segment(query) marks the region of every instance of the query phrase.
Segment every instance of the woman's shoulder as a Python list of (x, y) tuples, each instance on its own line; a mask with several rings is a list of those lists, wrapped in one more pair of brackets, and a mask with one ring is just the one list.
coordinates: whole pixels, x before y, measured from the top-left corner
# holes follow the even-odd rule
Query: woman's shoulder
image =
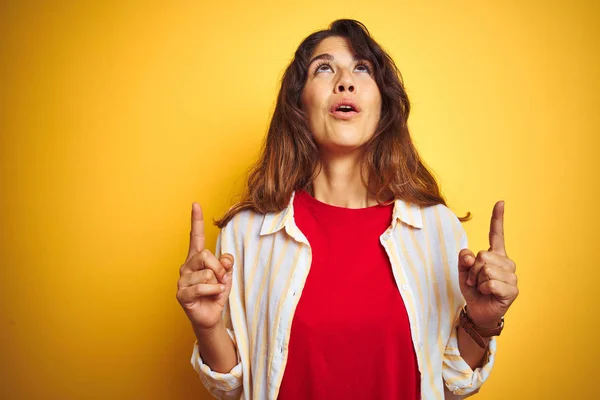
[(223, 226), (222, 230), (231, 234), (241, 234), (258, 226), (259, 230), (267, 214), (260, 213), (251, 209), (244, 209), (235, 213), (227, 223)]
[(461, 230), (461, 222), (455, 212), (446, 205), (442, 203), (439, 203), (434, 205), (421, 205), (411, 204), (412, 208), (418, 210), (422, 227), (438, 230), (440, 229), (444, 231), (453, 230)]
[(233, 215), (223, 228), (223, 230), (236, 234), (248, 234), (249, 231), (254, 231), (257, 236), (273, 233), (281, 230), (292, 217), (293, 213), (293, 203), (294, 193), (292, 193), (287, 205), (282, 209), (276, 209), (272, 211), (262, 212), (257, 211), (256, 208), (247, 203), (243, 205), (237, 204), (231, 207), (229, 213), (233, 211)]
[[(452, 252), (465, 247), (466, 243), (466, 232), (458, 216), (446, 205), (441, 203), (433, 205), (418, 205), (411, 203), (410, 208), (414, 214), (409, 215), (409, 219), (403, 219), (403, 222), (416, 228), (421, 234), (418, 236), (424, 240), (434, 242), (434, 247), (445, 248)], [(412, 223), (410, 221), (417, 221)]]
[(422, 206), (425, 214), (430, 218), (435, 216), (439, 216), (439, 218), (454, 220), (458, 220), (458, 216), (447, 205), (440, 203), (436, 204), (427, 206)]

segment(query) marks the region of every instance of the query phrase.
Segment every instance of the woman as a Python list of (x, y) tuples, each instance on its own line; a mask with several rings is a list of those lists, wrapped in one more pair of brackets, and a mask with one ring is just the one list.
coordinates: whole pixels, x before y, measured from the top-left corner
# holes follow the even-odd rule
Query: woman
[(464, 396), (477, 392), (489, 375), (495, 358), (495, 336), (502, 330), (504, 314), (518, 294), (515, 264), (505, 255), (503, 231), (503, 202), (495, 204), (490, 227), (490, 250), (472, 253), (459, 220), (446, 206), (434, 178), (421, 161), (407, 131), (409, 101), (394, 62), (369, 35), (365, 27), (355, 20), (338, 20), (327, 29), (310, 35), (302, 42), (285, 73), (263, 152), (249, 179), (245, 196), (216, 224), (221, 228), (215, 255), (204, 247), (203, 215), (199, 204), (193, 203), (189, 255), (180, 270), (177, 297), (192, 324), (197, 340), (191, 361), (207, 389), (218, 398), (283, 399), (444, 398), (445, 391)]

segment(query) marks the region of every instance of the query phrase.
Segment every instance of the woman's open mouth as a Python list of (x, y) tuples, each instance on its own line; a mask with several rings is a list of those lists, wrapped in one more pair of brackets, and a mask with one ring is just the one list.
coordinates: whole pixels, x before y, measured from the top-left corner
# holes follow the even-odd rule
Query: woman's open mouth
[(348, 120), (359, 114), (360, 110), (353, 102), (344, 101), (333, 106), (330, 111), (333, 117), (337, 119)]

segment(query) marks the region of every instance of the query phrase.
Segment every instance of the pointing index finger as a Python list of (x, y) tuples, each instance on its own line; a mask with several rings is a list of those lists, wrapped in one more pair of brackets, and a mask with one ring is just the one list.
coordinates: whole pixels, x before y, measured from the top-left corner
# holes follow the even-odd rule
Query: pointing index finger
[(490, 251), (497, 253), (501, 255), (506, 256), (505, 244), (504, 235), (504, 201), (500, 201), (495, 204), (491, 218), (489, 235)]
[(188, 260), (195, 254), (203, 250), (205, 246), (205, 236), (204, 225), (203, 212), (201, 207), (198, 203), (194, 202), (192, 205), (191, 222), (191, 226), (189, 248), (187, 259)]

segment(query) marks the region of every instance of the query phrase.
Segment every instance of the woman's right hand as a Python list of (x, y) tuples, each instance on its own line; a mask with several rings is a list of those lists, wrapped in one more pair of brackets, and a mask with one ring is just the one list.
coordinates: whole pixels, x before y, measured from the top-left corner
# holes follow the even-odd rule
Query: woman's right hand
[(228, 299), (232, 284), (232, 271), (235, 258), (230, 254), (223, 254), (218, 260), (205, 246), (204, 223), (202, 209), (198, 203), (192, 203), (192, 212), (189, 251), (185, 262), (180, 269), (180, 277), (178, 281), (177, 299), (186, 313), (193, 326), (195, 331), (210, 331), (221, 322), (223, 309)]

